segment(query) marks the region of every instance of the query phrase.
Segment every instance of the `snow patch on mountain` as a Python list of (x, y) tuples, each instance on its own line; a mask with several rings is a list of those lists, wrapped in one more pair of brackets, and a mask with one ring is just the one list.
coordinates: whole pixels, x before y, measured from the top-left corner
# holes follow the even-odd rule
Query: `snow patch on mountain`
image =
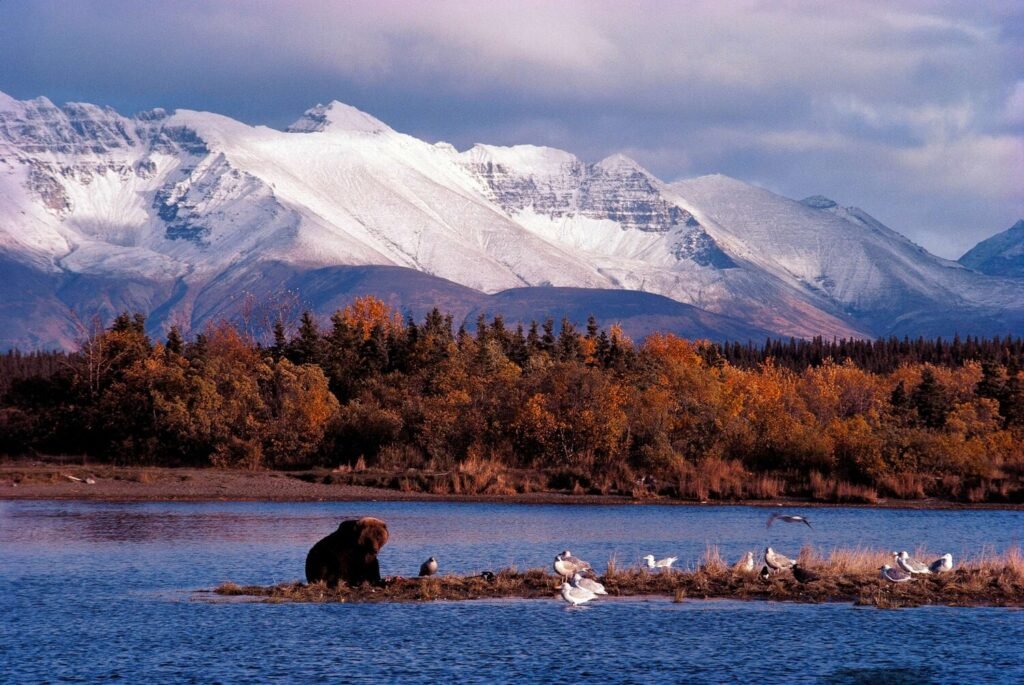
[(960, 258), (959, 262), (965, 266), (985, 274), (1017, 278), (1024, 277), (1024, 220), (1019, 220), (1008, 229), (979, 243)]
[(387, 125), (370, 115), (352, 106), (337, 101), (333, 101), (326, 105), (318, 105), (306, 111), (302, 116), (286, 129), (289, 132), (309, 133), (314, 132), (356, 132), (378, 134), (393, 131)]

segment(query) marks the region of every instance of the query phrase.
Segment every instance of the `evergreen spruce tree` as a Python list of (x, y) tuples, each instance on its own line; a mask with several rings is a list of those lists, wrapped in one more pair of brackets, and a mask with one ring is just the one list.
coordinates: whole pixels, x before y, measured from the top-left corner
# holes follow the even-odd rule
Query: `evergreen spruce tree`
[(949, 398), (945, 390), (936, 378), (931, 368), (925, 368), (922, 372), (921, 381), (912, 393), (911, 400), (919, 418), (926, 427), (933, 428), (940, 428), (945, 425), (946, 419), (951, 408)]
[(169, 354), (180, 355), (182, 354), (184, 346), (183, 339), (177, 326), (172, 326), (168, 333), (166, 345), (166, 349)]

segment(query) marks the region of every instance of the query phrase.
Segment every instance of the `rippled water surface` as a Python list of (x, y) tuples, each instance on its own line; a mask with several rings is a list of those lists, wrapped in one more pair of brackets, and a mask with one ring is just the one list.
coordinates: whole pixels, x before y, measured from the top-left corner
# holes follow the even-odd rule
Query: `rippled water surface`
[(707, 544), (716, 544), (729, 560), (768, 543), (793, 556), (806, 543), (826, 553), (834, 546), (949, 551), (958, 559), (1020, 544), (1024, 512), (808, 509), (815, 529), (778, 523), (766, 530), (767, 509), (747, 507), (613, 507), (422, 503), (156, 503), (0, 502), (0, 682), (551, 682), (619, 682), (1024, 683), (1024, 611), (1004, 609), (924, 608), (888, 612), (842, 604), (814, 605), (730, 601), (608, 600), (575, 610), (548, 600), (376, 605), (285, 605), (202, 601), (192, 591), (227, 581), (266, 584), (301, 578), (306, 549), (348, 516), (375, 515), (387, 520), (393, 537), (380, 556), (384, 575), (411, 575), (428, 555), (439, 557), (443, 572), (463, 573), (514, 565), (521, 568), (547, 566), (555, 552), (567, 547), (599, 566), (613, 556), (620, 567), (635, 564), (643, 554), (678, 555), (682, 565), (694, 565)]

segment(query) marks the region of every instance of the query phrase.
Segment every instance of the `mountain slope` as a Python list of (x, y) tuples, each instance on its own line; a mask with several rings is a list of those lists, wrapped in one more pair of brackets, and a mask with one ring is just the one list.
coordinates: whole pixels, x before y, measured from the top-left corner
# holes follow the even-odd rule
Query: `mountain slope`
[(821, 196), (798, 202), (724, 176), (712, 175), (671, 184), (683, 204), (700, 207), (699, 215), (711, 236), (730, 252), (750, 261), (760, 269), (813, 296), (814, 302), (824, 309), (847, 315), (878, 335), (951, 335), (955, 333), (1000, 334), (1010, 331), (1021, 322), (1024, 290), (1019, 283), (980, 276), (953, 262), (936, 257), (890, 229), (860, 209), (843, 207)]
[(988, 275), (1019, 278), (1024, 276), (1024, 220), (1019, 220), (1010, 228), (979, 243), (960, 258), (959, 263), (967, 267)]
[(124, 308), (146, 310), (155, 333), (174, 323), (193, 331), (216, 319), (251, 316), (252, 302), (277, 303), (296, 298), (323, 315), (358, 292), (378, 291), (413, 312), (436, 301), (466, 314), (499, 304), (524, 317), (531, 306), (558, 319), (555, 309), (583, 318), (583, 307), (630, 320), (636, 332), (664, 328), (719, 338), (758, 334), (849, 336), (900, 334), (1003, 333), (1024, 319), (1024, 288), (1019, 281), (989, 277), (932, 256), (862, 212), (818, 197), (799, 203), (719, 175), (667, 184), (621, 154), (590, 164), (565, 151), (533, 146), (476, 146), (464, 152), (399, 133), (366, 113), (336, 101), (310, 109), (286, 131), (250, 126), (213, 113), (155, 110), (127, 118), (108, 108), (72, 103), (59, 108), (44, 98), (21, 102), (0, 94), (0, 260), (7, 278), (0, 319), (9, 333), (0, 345), (68, 346), (94, 314), (106, 319)]

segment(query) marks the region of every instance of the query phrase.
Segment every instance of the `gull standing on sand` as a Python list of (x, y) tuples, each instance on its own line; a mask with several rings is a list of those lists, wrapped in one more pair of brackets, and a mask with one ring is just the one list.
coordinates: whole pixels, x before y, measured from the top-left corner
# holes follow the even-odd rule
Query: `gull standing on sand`
[(948, 552), (928, 566), (931, 572), (936, 574), (951, 571), (953, 567), (952, 555)]
[(582, 577), (577, 573), (573, 576), (572, 581), (563, 581), (561, 588), (561, 596), (565, 601), (574, 606), (578, 606), (595, 599), (597, 595), (594, 592), (578, 585)]
[(733, 567), (733, 571), (741, 573), (753, 573), (755, 570), (754, 554), (752, 551), (748, 551), (743, 558), (736, 563)]
[(904, 571), (913, 574), (932, 574), (929, 566), (910, 557), (906, 550), (899, 552), (893, 552), (897, 566)]
[(553, 563), (553, 567), (556, 573), (564, 578), (569, 579), (575, 575), (591, 568), (589, 563), (578, 558), (572, 556), (570, 550), (565, 550), (556, 556)]
[(813, 529), (808, 519), (800, 515), (789, 515), (777, 513), (772, 513), (769, 517), (766, 524), (766, 528), (770, 528), (773, 522), (777, 520), (780, 520), (786, 523), (803, 523), (808, 527)]
[(438, 569), (438, 561), (432, 556), (420, 566), (419, 574), (422, 577), (435, 575)]
[(642, 558), (646, 563), (648, 569), (670, 569), (674, 563), (678, 560), (678, 557), (667, 557), (656, 561), (653, 555), (649, 554)]
[(909, 573), (897, 568), (894, 568), (887, 564), (885, 564), (880, 569), (880, 574), (881, 578), (894, 583), (908, 582), (912, 580), (912, 575)]
[(774, 551), (771, 547), (766, 547), (764, 555), (764, 560), (767, 566), (774, 571), (780, 571), (789, 569), (793, 566), (795, 562), (787, 557)]

